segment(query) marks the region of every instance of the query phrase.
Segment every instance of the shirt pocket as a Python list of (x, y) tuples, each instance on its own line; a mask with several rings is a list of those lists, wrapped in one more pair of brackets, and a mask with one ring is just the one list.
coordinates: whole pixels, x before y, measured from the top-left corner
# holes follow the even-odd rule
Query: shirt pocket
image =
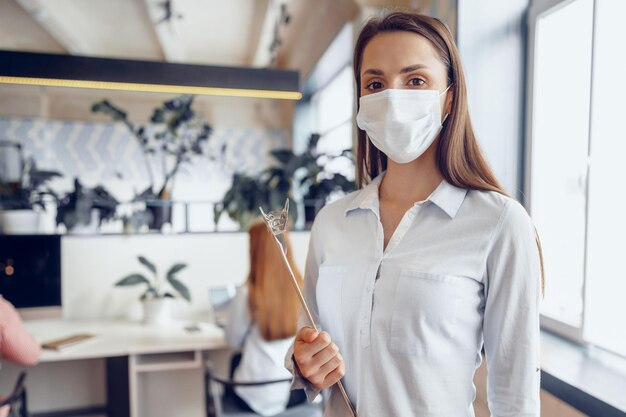
[(343, 308), (342, 298), (344, 278), (348, 268), (345, 266), (320, 266), (316, 288), (316, 297), (321, 328), (330, 334), (334, 342), (343, 342), (344, 338), (343, 319)]
[(390, 330), (390, 350), (405, 354), (427, 356), (440, 355), (452, 346), (455, 333), (456, 318), (462, 277), (451, 275), (426, 273), (412, 270), (401, 270), (395, 291)]

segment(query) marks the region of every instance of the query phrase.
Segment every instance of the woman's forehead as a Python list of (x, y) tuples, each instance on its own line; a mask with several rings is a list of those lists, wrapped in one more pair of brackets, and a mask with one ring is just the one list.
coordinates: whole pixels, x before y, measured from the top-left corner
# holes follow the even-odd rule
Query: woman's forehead
[(424, 65), (432, 70), (436, 70), (440, 69), (445, 72), (445, 67), (441, 62), (434, 46), (428, 39), (416, 33), (403, 31), (396, 31), (394, 32), (387, 32), (378, 34), (371, 39), (366, 46), (363, 52), (361, 66), (361, 72), (370, 68), (381, 69), (384, 71), (396, 71), (409, 66), (420, 64)]

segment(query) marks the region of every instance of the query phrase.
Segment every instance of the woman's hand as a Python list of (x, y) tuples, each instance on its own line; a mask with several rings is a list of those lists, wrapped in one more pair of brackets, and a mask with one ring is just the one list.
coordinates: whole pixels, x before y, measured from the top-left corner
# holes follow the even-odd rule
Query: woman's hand
[(333, 343), (329, 334), (323, 331), (319, 333), (315, 330), (309, 327), (302, 327), (298, 332), (295, 339), (294, 348), (294, 358), (301, 374), (312, 384), (318, 389), (324, 389), (333, 385), (341, 379), (345, 373), (345, 367), (343, 359), (336, 344)]

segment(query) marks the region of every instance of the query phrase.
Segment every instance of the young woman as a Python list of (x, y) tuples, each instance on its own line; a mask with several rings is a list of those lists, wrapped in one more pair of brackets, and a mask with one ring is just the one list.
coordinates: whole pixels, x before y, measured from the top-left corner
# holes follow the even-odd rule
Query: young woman
[[(249, 382), (288, 379), (290, 375), (283, 365), (283, 359), (294, 338), (300, 305), (279, 251), (265, 223), (254, 223), (249, 230), (250, 244), (250, 272), (246, 284), (238, 289), (237, 293), (229, 309), (226, 337), (228, 344), (235, 349), (242, 349), (241, 361), (234, 371), (233, 380), (240, 382)], [(235, 392), (244, 408), (248, 407), (260, 415), (269, 416), (284, 411), (290, 398), (289, 383), (280, 383), (259, 387), (236, 387)], [(291, 247), (287, 238), (287, 257), (298, 280), (302, 280), (292, 257)]]
[(419, 15), (396, 13), (367, 22), (355, 43), (354, 66), (358, 100), (357, 181), (363, 188), (322, 209), (313, 225), (305, 277), (305, 293), (323, 332), (301, 327), (285, 363), (294, 375), (293, 387), (304, 387), (310, 399), (331, 386), (325, 416), (349, 416), (336, 384), (341, 378), (359, 417), (404, 416), (435, 417), (472, 417), (475, 391), (472, 381), (484, 347), (488, 369), (488, 403), (492, 416), (539, 417), (539, 309), (542, 275), (540, 250), (533, 225), (524, 208), (505, 193), (479, 149), (469, 118), (465, 81), (458, 52), (450, 32), (439, 20)]

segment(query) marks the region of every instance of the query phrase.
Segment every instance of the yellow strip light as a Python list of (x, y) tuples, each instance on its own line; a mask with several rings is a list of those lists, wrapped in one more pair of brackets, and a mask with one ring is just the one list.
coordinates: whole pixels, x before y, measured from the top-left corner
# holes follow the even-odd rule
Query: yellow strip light
[(75, 80), (61, 79), (39, 78), (0, 76), (0, 83), (8, 84), (78, 88), (131, 91), (161, 93), (226, 96), (235, 97), (299, 100), (302, 98), (302, 93), (295, 91), (286, 91), (243, 89), (190, 86), (150, 84), (115, 82)]

